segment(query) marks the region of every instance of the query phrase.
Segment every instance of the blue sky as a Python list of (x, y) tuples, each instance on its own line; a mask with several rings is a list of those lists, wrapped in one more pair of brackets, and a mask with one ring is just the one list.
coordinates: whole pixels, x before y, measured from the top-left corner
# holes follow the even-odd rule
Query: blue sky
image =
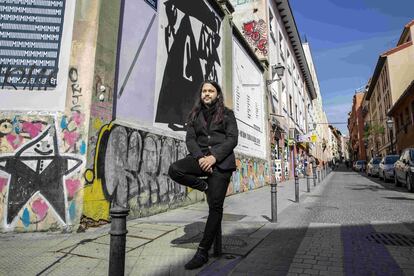
[[(379, 55), (389, 49), (395, 47), (405, 24), (414, 19), (414, 0), (409, 0), (289, 0), (302, 41), (305, 35), (310, 44), (321, 90), (324, 108), (330, 122), (346, 122), (352, 103), (352, 98), (356, 89), (364, 86), (373, 73)], [(344, 134), (348, 133), (346, 124), (335, 124)]]

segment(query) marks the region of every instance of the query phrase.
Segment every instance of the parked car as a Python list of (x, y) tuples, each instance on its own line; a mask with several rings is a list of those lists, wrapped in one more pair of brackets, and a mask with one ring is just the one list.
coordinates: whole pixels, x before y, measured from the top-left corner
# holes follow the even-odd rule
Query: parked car
[(381, 162), (381, 158), (379, 157), (374, 157), (368, 162), (366, 170), (368, 176), (378, 176), (379, 164)]
[(400, 183), (404, 183), (410, 192), (414, 192), (414, 148), (406, 148), (402, 153), (398, 161), (395, 162), (394, 167), (395, 173), (394, 178), (396, 186), (400, 186)]
[(366, 161), (364, 160), (359, 160), (355, 162), (354, 170), (355, 169), (357, 171), (365, 171), (366, 165)]
[(383, 157), (379, 165), (379, 178), (384, 180), (386, 182), (389, 180), (394, 178), (394, 163), (398, 160), (400, 156), (398, 155), (387, 155)]

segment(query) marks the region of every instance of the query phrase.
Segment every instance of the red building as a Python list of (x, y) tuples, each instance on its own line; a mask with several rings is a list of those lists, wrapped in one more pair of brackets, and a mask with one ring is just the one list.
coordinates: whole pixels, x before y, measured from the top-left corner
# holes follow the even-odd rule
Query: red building
[(353, 100), (352, 108), (349, 114), (348, 123), (348, 127), (350, 140), (351, 150), (351, 154), (350, 158), (354, 161), (359, 160), (366, 160), (366, 147), (364, 143), (364, 118), (363, 114), (362, 105), (365, 93), (365, 89), (360, 91), (359, 91), (354, 95)]

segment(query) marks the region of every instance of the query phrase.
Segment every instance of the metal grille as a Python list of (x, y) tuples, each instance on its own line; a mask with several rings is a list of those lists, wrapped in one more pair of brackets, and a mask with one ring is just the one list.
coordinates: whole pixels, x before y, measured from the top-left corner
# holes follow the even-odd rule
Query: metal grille
[(403, 246), (414, 247), (414, 236), (405, 235), (396, 233), (373, 233), (366, 236), (367, 240), (371, 242), (375, 242), (379, 244), (390, 246)]

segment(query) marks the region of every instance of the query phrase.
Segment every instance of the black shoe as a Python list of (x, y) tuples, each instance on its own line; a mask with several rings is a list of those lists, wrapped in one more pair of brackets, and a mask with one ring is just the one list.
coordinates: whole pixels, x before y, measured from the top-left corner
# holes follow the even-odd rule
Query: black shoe
[(202, 266), (206, 263), (208, 262), (208, 252), (205, 250), (201, 248), (198, 248), (196, 253), (193, 257), (189, 262), (185, 264), (185, 269), (190, 270), (198, 268)]

